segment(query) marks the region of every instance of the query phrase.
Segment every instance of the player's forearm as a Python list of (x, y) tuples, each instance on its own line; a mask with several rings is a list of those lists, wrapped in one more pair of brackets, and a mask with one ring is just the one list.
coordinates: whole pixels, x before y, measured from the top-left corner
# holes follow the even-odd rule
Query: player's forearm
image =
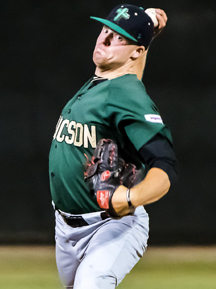
[(168, 191), (170, 187), (170, 182), (167, 174), (162, 170), (158, 168), (153, 168), (151, 169), (150, 169), (144, 180), (137, 185), (131, 189), (131, 201), (132, 203), (135, 207), (152, 203), (158, 200), (165, 195)]

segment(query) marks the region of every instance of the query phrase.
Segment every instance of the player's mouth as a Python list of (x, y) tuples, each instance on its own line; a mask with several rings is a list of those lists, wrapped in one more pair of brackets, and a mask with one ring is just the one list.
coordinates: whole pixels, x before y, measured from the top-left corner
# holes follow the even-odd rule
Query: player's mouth
[(95, 50), (99, 52), (107, 53), (106, 52), (106, 50), (104, 46), (100, 45), (98, 45)]
[(100, 53), (104, 53), (105, 52), (102, 48), (98, 47), (97, 47), (95, 51)]

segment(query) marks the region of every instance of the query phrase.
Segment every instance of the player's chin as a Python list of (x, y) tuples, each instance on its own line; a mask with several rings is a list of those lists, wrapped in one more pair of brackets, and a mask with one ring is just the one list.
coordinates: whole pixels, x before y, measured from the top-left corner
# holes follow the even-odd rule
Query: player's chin
[(97, 67), (106, 67), (108, 65), (108, 61), (106, 57), (104, 57), (101, 55), (97, 53), (96, 52), (93, 56), (93, 61)]

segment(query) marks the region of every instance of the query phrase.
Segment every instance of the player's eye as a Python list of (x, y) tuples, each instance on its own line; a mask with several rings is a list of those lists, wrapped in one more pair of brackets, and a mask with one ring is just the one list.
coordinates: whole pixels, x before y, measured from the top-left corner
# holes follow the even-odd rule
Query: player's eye
[(120, 42), (124, 40), (122, 36), (118, 35), (116, 37), (119, 42), (120, 40)]
[(109, 30), (108, 29), (105, 25), (103, 28), (103, 32), (106, 33), (108, 33)]

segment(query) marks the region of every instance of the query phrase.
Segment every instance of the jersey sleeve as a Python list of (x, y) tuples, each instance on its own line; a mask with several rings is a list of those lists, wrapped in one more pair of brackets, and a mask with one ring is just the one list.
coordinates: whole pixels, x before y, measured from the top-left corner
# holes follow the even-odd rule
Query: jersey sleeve
[(147, 94), (144, 85), (134, 76), (132, 77), (125, 77), (123, 81), (113, 81), (109, 88), (109, 96), (107, 99), (107, 111), (112, 121), (114, 126), (118, 128), (119, 131), (123, 131), (128, 137), (135, 147), (138, 150), (150, 140), (154, 136), (159, 133), (167, 138), (171, 143), (172, 141), (171, 133), (168, 128), (164, 123), (155, 104), (154, 103)]

